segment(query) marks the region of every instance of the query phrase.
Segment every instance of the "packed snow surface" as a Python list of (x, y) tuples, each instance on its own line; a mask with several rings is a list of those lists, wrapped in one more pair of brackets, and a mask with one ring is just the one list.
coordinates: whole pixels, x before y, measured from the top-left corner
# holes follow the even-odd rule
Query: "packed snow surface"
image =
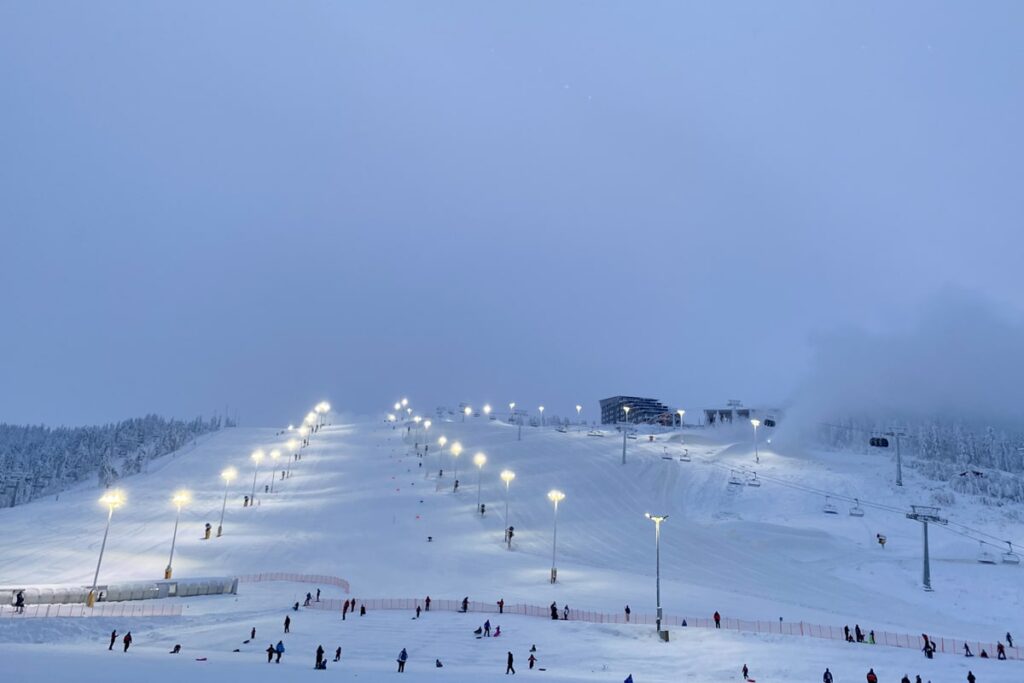
[[(289, 452), (275, 466), (265, 459), (256, 475), (257, 507), (243, 508), (242, 497), (253, 490), (252, 450), (280, 447), (288, 437), (273, 429), (225, 429), (190, 452), (165, 457), (121, 484), (128, 502), (114, 514), (99, 583), (161, 578), (168, 559), (175, 512), (169, 498), (177, 488), (191, 489), (194, 501), (183, 510), (174, 563), (175, 577), (218, 576), (280, 571), (334, 575), (349, 580), (353, 597), (462, 599), (563, 606), (619, 614), (627, 603), (636, 614), (654, 612), (655, 529), (644, 513), (668, 515), (661, 536), (661, 596), (666, 614), (794, 621), (995, 641), (1020, 624), (1021, 567), (977, 564), (974, 542), (936, 527), (931, 532), (933, 594), (920, 590), (921, 527), (900, 514), (868, 508), (864, 518), (847, 515), (849, 503), (837, 502), (840, 515), (823, 515), (821, 490), (900, 508), (931, 501), (936, 486), (905, 471), (903, 489), (892, 486), (892, 463), (884, 456), (774, 451), (763, 443), (755, 466), (752, 442), (728, 431), (688, 430), (629, 440), (626, 465), (621, 464), (622, 437), (612, 429), (601, 439), (580, 429), (522, 428), (482, 418), (442, 421), (410, 435), (379, 420), (339, 420), (312, 436), (288, 479), (279, 478)], [(486, 681), (503, 675), (506, 650), (514, 651), (518, 673), (560, 680), (656, 681), (737, 679), (745, 662), (758, 680), (818, 680), (828, 665), (838, 681), (861, 680), (871, 666), (884, 682), (919, 673), (925, 681), (963, 681), (970, 666), (980, 682), (1024, 680), (1024, 664), (941, 655), (929, 661), (916, 651), (802, 638), (674, 628), (671, 643), (658, 643), (650, 626), (577, 623), (502, 614), (500, 639), (476, 639), (471, 633), (487, 616), (434, 612), (417, 620), (405, 612), (377, 611), (342, 622), (337, 612), (289, 608), (316, 585), (243, 583), (238, 596), (183, 599), (185, 617), (157, 619), (0, 619), (0, 651), (14, 680), (231, 680), (280, 680), (282, 667), (292, 676), (356, 675), (370, 681), (392, 675), (399, 649), (410, 650), (409, 678)], [(5, 542), (0, 559), (0, 585), (91, 584), (106, 517), (94, 487), (85, 487), (0, 512)], [(1002, 537), (1014, 537), (1014, 507), (992, 511), (960, 498), (942, 514)], [(224, 492), (220, 471), (233, 465), (240, 474), (230, 485), (222, 539), (202, 540), (203, 523), (218, 524)], [(549, 583), (554, 512), (546, 493), (555, 487), (567, 495), (558, 507), (557, 584)], [(132, 631), (136, 641), (128, 654), (107, 651), (107, 637), (113, 628)], [(517, 530), (511, 551), (504, 544), (506, 488), (498, 473), (507, 468), (517, 475), (508, 488), (509, 521)], [(342, 662), (313, 672), (313, 652), (320, 643), (329, 653), (342, 646)], [(267, 664), (262, 650), (282, 637), (288, 650), (281, 664)], [(459, 459), (437, 453), (441, 434), (465, 447)], [(746, 481), (756, 469), (762, 487), (729, 485), (732, 470)], [(528, 647), (536, 642), (543, 672), (527, 670)], [(286, 613), (296, 620), (290, 635), (280, 633)], [(346, 598), (337, 588), (323, 587), (323, 597)], [(472, 462), (477, 451), (488, 457), (480, 470)], [(476, 514), (478, 483), (486, 515)], [(257, 627), (257, 641), (243, 646), (251, 627)], [(878, 532), (889, 538), (884, 550), (875, 542)], [(276, 471), (273, 494), (262, 491)], [(182, 655), (167, 654), (175, 643), (183, 644)]]

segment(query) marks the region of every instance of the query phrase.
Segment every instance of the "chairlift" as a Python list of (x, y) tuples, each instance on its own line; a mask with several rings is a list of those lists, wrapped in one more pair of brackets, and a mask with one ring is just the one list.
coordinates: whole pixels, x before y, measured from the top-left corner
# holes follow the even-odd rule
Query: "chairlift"
[(836, 506), (832, 504), (829, 496), (826, 496), (826, 500), (823, 509), (824, 514), (836, 515), (838, 514), (838, 510)]
[(994, 554), (985, 548), (985, 542), (981, 541), (979, 544), (979, 551), (977, 559), (978, 562), (984, 564), (996, 564), (996, 559)]
[(565, 433), (569, 432), (567, 428), (563, 426), (556, 427), (556, 431), (560, 433)]
[(756, 472), (752, 472), (746, 483), (747, 486), (752, 487), (761, 487), (761, 482), (758, 478)]
[(688, 449), (683, 449), (683, 453), (678, 458), (680, 462), (691, 462), (691, 457), (689, 456)]
[(855, 502), (854, 506), (849, 509), (849, 516), (854, 517), (864, 517), (865, 513), (864, 509), (859, 505), (859, 499), (855, 498)]
[(740, 477), (736, 470), (731, 470), (728, 483), (732, 486), (744, 486), (744, 481)]
[(590, 430), (587, 435), (593, 437), (604, 437), (605, 435), (603, 431), (597, 430)]
[(1011, 542), (1007, 541), (1007, 543), (1009, 550), (1002, 555), (1002, 562), (1006, 564), (1013, 564), (1015, 565), (1020, 564), (1020, 556), (1013, 551), (1013, 547)]

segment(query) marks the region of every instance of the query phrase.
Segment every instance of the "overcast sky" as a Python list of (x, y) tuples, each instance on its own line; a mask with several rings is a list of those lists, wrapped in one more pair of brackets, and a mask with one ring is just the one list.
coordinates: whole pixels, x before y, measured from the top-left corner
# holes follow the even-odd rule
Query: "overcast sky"
[(744, 398), (748, 403), (785, 402), (802, 382), (819, 341), (847, 328), (885, 335), (956, 290), (1012, 322), (1021, 316), (1024, 197), (1024, 2), (382, 2), (62, 2), (0, 1), (0, 421), (83, 424), (156, 412), (176, 417), (238, 409), (245, 424), (280, 424), (325, 397), (338, 407), (369, 414), (406, 395), (420, 406), (509, 401), (566, 415), (580, 401), (594, 418), (597, 398), (618, 393), (648, 394), (687, 408)]

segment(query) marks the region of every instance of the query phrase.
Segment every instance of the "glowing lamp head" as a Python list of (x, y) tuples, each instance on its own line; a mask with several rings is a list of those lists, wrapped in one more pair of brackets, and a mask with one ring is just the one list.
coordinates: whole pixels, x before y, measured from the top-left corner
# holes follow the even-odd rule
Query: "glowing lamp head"
[(578, 415), (582, 410), (582, 405), (577, 404), (576, 407), (575, 405)]
[(172, 502), (179, 508), (191, 502), (191, 496), (189, 492), (185, 490), (179, 490), (174, 494), (172, 498)]
[(225, 481), (225, 482), (229, 482), (234, 479), (237, 475), (237, 470), (233, 466), (222, 471), (221, 476)]
[(458, 457), (461, 453), (463, 449), (461, 443), (456, 441), (451, 445), (450, 449), (451, 453), (454, 457)]
[(656, 522), (654, 523), (659, 524), (668, 518), (668, 515), (652, 515), (649, 513), (645, 513), (645, 517), (650, 520)]
[(311, 412), (306, 415), (306, 416), (304, 420), (306, 424), (313, 424), (316, 420), (316, 414), (312, 412)]
[(679, 416), (682, 417), (685, 413), (686, 411), (682, 409), (680, 409), (676, 411)]
[(516, 475), (513, 471), (509, 470), (503, 470), (500, 474), (500, 478), (507, 484), (514, 480)]
[(469, 415), (472, 413), (472, 410), (470, 406), (466, 406), (464, 409), (464, 414), (468, 416)]
[(438, 443), (441, 448), (444, 448), (448, 441), (446, 437), (442, 435), (438, 439)]
[(429, 420), (424, 420), (423, 424), (425, 429), (429, 429), (433, 423)]
[(408, 400), (407, 398), (403, 398), (401, 401), (401, 404), (403, 407), (408, 405)]
[(483, 408), (483, 412), (487, 415), (489, 415), (490, 414), (492, 409), (490, 405), (486, 404)]
[(288, 431), (293, 431), (295, 428), (293, 424), (289, 424), (288, 427)]
[(542, 414), (543, 413), (545, 408), (542, 404), (540, 407), (539, 405), (539, 410)]
[(113, 489), (106, 492), (98, 501), (112, 510), (123, 505), (125, 500), (123, 492), (119, 489)]
[(296, 449), (298, 446), (298, 441), (294, 439), (290, 439), (286, 444), (289, 449), (292, 450)]
[(413, 418), (413, 419), (415, 423), (419, 424), (422, 420), (422, 418), (418, 415)]
[(281, 454), (280, 450), (276, 449), (273, 449), (270, 453), (270, 455), (271, 459), (276, 461), (280, 456)]
[(402, 407), (400, 402), (396, 402), (393, 407), (395, 411), (400, 411)]
[(264, 456), (264, 452), (261, 450), (256, 450), (251, 454), (251, 458), (257, 465), (263, 460)]
[(514, 402), (510, 402), (509, 404), (510, 410), (514, 410), (516, 403)]
[(565, 499), (565, 494), (558, 490), (550, 490), (547, 495), (548, 499), (556, 505), (560, 502)]
[(755, 429), (761, 425), (761, 421), (758, 419), (751, 419), (750, 422), (751, 424)]
[(388, 414), (387, 416), (387, 420), (390, 422), (392, 422), (396, 421), (396, 416), (393, 414)]
[(474, 455), (473, 462), (478, 468), (482, 468), (485, 463), (487, 459), (486, 455), (482, 452), (479, 452)]

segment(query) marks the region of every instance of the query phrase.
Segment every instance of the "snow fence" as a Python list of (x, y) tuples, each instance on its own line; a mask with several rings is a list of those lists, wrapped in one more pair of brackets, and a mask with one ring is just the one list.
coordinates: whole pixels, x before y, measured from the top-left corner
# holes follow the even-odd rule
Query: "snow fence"
[[(750, 633), (806, 637), (842, 641), (846, 641), (844, 629), (840, 627), (799, 622), (745, 620), (722, 616), (721, 629)], [(569, 620), (603, 624), (624, 624), (656, 626), (656, 616), (649, 614), (632, 613), (628, 621), (624, 613), (611, 614), (593, 611), (569, 609)], [(939, 653), (963, 656), (965, 643), (977, 657), (984, 649), (992, 659), (996, 659), (996, 643), (934, 636), (929, 635)], [(425, 610), (425, 600), (414, 598), (378, 599), (357, 599), (355, 607), (365, 606), (367, 610), (391, 610), (414, 611), (417, 606)], [(922, 650), (924, 645), (922, 635), (875, 631), (875, 645)], [(715, 629), (714, 618), (665, 616), (662, 621), (664, 627)], [(505, 604), (502, 613), (551, 619), (550, 607), (524, 604)], [(430, 611), (462, 612), (462, 600), (431, 599)], [(493, 614), (500, 612), (496, 603), (468, 602), (468, 612)], [(309, 606), (314, 609), (341, 611), (345, 601), (337, 599), (324, 599)], [(1006, 647), (1006, 658), (1013, 660), (1024, 659), (1020, 647)], [(872, 647), (865, 642), (856, 645)], [(869, 630), (864, 630), (865, 639)], [(558, 613), (561, 620), (562, 609)]]

